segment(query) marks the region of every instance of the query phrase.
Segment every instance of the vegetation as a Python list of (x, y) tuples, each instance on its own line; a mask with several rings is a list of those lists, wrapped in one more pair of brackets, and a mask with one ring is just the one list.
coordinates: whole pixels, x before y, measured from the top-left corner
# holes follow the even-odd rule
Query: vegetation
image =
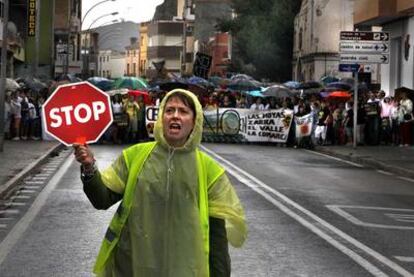
[(292, 69), (292, 57), (294, 26), (294, 18), (299, 11), (301, 4), (301, 0), (233, 0), (233, 8), (238, 17), (227, 20), (219, 20), (217, 28), (222, 31), (230, 31), (234, 39), (234, 49), (232, 65), (230, 70), (247, 73), (258, 79), (267, 79), (273, 81), (283, 82), (291, 79)]

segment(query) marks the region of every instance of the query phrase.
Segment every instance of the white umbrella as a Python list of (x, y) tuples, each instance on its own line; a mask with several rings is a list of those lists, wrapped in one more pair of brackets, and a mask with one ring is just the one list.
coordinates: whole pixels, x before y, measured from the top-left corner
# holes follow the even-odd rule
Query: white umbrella
[(263, 96), (274, 97), (282, 98), (289, 97), (293, 96), (293, 95), (292, 91), (288, 88), (282, 85), (277, 84), (269, 87), (268, 87), (262, 91)]
[(6, 78), (6, 90), (11, 91), (15, 91), (20, 88), (20, 86), (15, 80), (8, 78)]

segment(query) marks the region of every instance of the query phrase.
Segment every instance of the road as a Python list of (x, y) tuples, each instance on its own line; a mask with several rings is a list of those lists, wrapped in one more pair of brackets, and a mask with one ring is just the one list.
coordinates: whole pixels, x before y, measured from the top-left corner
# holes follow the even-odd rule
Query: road
[[(390, 174), (332, 158), (310, 151), (269, 146), (224, 144), (204, 144), (205, 150), (215, 157), (226, 168), (245, 207), (250, 236), (242, 249), (231, 249), (233, 276), (414, 276), (414, 180), (398, 177)], [(30, 199), (17, 198), (13, 201), (31, 203), (20, 209), (18, 204), (9, 207), (17, 212), (3, 213), (0, 222), (14, 222), (0, 227), (0, 276), (92, 276), (90, 272), (102, 238), (116, 206), (109, 211), (95, 211), (83, 193), (79, 175), (79, 167), (69, 154), (68, 158), (61, 154), (61, 163), (55, 162), (57, 173), (44, 181), (44, 186), (39, 188), (40, 193)], [(99, 168), (104, 168), (120, 153), (122, 146), (94, 146)]]

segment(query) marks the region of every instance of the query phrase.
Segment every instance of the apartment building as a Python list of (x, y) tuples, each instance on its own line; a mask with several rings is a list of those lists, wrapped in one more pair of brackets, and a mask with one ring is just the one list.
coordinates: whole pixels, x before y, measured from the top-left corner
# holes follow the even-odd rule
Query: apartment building
[(381, 65), (380, 77), (381, 89), (390, 95), (394, 95), (395, 89), (403, 87), (414, 89), (414, 33), (414, 1), (410, 0), (389, 0), (385, 1), (379, 0), (360, 0), (355, 1), (354, 14), (354, 19), (355, 29), (369, 31), (373, 28), (379, 28), (385, 32), (389, 32), (390, 36), (390, 59), (389, 64), (385, 64)]

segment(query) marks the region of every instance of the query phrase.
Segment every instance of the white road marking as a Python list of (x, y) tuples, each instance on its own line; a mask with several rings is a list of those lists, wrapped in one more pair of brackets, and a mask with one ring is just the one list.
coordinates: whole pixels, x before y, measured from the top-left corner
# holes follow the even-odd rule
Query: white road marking
[(42, 181), (33, 181), (27, 180), (29, 181), (26, 181), (23, 183), (31, 185), (40, 184), (44, 184), (44, 182)]
[(325, 154), (311, 150), (303, 149), (307, 152), (315, 154), (328, 158), (348, 164), (359, 168), (363, 168), (364, 166), (360, 164), (352, 162), (342, 159)]
[(7, 228), (7, 224), (0, 224), (0, 229), (4, 229)]
[(395, 214), (385, 213), (385, 215), (391, 218), (396, 221), (403, 222), (405, 222), (414, 223), (414, 214)]
[(382, 174), (390, 176), (395, 175), (393, 173), (381, 170), (377, 170), (377, 172)]
[(29, 199), (32, 197), (25, 195), (13, 195), (15, 196), (11, 196), (10, 199), (14, 200), (15, 199)]
[[(354, 247), (358, 248), (358, 252), (362, 252), (370, 256), (403, 276), (413, 276), (413, 274), (409, 272), (399, 265), (381, 254), (365, 245), (322, 219), (284, 195), (256, 178), (247, 172), (241, 169), (212, 151), (203, 146), (200, 147), (209, 153), (219, 161), (226, 170), (237, 179), (241, 177), (239, 172), (251, 180), (250, 182), (242, 182), (247, 186), (258, 193), (285, 213), (319, 236), (353, 260), (369, 272), (375, 276), (388, 276), (384, 272), (357, 253), (347, 247), (316, 226), (320, 225), (327, 229)], [(317, 222), (317, 225), (311, 223), (280, 202), (264, 191), (265, 189), (282, 201), (296, 209)]]
[[(328, 208), (346, 219), (352, 223), (356, 225), (367, 227), (376, 228), (386, 229), (409, 230), (414, 230), (414, 226), (402, 226), (394, 225), (378, 224), (374, 223), (364, 222), (360, 220), (346, 211), (344, 209), (376, 210), (383, 211), (390, 211), (409, 212), (414, 213), (414, 210), (410, 209), (403, 209), (391, 208), (377, 207), (363, 206), (331, 205), (327, 205), (327, 209)], [(386, 215), (386, 213), (383, 214)]]
[(40, 186), (30, 185), (25, 185), (24, 188), (31, 189), (35, 190), (40, 188)]
[(60, 168), (45, 187), (35, 200), (30, 208), (29, 208), (27, 213), (15, 224), (13, 228), (4, 239), (0, 244), (0, 265), (1, 265), (14, 246), (22, 236), (25, 232), (29, 226), (46, 202), (49, 195), (55, 188), (62, 177), (68, 169), (74, 160), (73, 156), (69, 156), (69, 157)]
[(414, 183), (414, 179), (400, 176), (398, 177), (397, 178), (407, 181), (412, 182)]
[(16, 209), (7, 209), (5, 210), (0, 210), (0, 214), (16, 214), (20, 213), (20, 211)]
[(393, 257), (399, 260), (399, 261), (404, 262), (413, 263), (414, 261), (414, 257), (409, 257), (399, 256), (395, 256)]
[(25, 189), (23, 189), (18, 192), (23, 193), (31, 194), (36, 193), (38, 192), (35, 190)]
[(33, 176), (36, 177), (42, 177), (46, 178), (50, 176), (50, 174), (37, 174)]
[(17, 202), (11, 202), (6, 205), (11, 206), (15, 206), (20, 207), (18, 206), (23, 206), (27, 205), (27, 203)]
[(33, 176), (33, 177), (29, 179), (31, 180), (43, 180), (43, 181), (47, 179), (47, 177), (39, 176), (41, 177), (37, 176)]

